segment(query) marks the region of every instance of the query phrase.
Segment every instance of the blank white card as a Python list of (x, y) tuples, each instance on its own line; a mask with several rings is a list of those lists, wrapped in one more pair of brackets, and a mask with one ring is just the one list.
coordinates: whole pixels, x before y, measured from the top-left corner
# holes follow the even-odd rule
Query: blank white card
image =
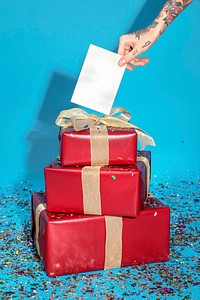
[(109, 114), (111, 109), (123, 76), (125, 70), (125, 66), (121, 67), (118, 66), (118, 62), (121, 56), (121, 55), (112, 52), (96, 46), (91, 44), (89, 47), (87, 54), (71, 99), (71, 102), (77, 104), (104, 114)]

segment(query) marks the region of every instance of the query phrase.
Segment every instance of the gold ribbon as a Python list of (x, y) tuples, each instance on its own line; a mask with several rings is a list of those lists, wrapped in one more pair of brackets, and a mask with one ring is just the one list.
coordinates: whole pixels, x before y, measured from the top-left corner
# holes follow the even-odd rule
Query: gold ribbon
[(108, 134), (107, 127), (104, 125), (92, 125), (90, 128), (90, 142), (91, 162), (91, 166), (97, 166), (108, 165), (109, 163), (109, 151)]
[(100, 166), (90, 167), (86, 166), (82, 168), (82, 174), (81, 172), (82, 178), (82, 184), (83, 198), (84, 214), (94, 214), (101, 215), (101, 205), (100, 184)]
[(111, 111), (110, 115), (99, 116), (94, 114), (89, 114), (84, 110), (80, 108), (74, 108), (67, 110), (61, 111), (57, 118), (55, 122), (58, 126), (66, 128), (73, 127), (75, 131), (83, 130), (89, 128), (95, 124), (101, 125), (101, 124), (112, 127), (119, 128), (133, 128), (137, 133), (140, 144), (141, 149), (144, 149), (148, 145), (155, 146), (155, 143), (152, 137), (150, 136), (138, 127), (130, 123), (131, 116), (130, 112), (123, 108), (119, 107), (114, 107)]
[(40, 258), (42, 258), (41, 255), (39, 241), (39, 233), (40, 227), (39, 225), (40, 215), (42, 211), (46, 210), (46, 204), (42, 203), (41, 203), (37, 206), (35, 214), (36, 234), (35, 235), (36, 247), (37, 251)]
[(149, 161), (146, 157), (142, 156), (137, 156), (137, 162), (139, 162), (139, 161), (144, 163), (146, 167), (146, 171), (147, 175), (146, 173), (147, 188), (147, 197), (148, 195), (148, 194), (150, 186), (150, 165)]
[(105, 250), (105, 256), (104, 269), (118, 268), (121, 267), (122, 255), (122, 234), (123, 224), (122, 219), (121, 217), (105, 216), (106, 233)]

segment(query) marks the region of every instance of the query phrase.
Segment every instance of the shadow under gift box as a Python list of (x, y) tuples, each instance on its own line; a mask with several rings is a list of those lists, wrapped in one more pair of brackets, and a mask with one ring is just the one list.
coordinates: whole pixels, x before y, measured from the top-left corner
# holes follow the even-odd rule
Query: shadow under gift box
[(167, 261), (169, 257), (170, 233), (170, 209), (159, 201), (154, 197), (148, 199), (142, 210), (140, 215), (136, 218), (80, 215), (46, 213), (45, 196), (43, 193), (32, 193), (32, 236), (35, 242), (39, 256), (43, 259), (44, 266), (48, 276), (53, 276), (69, 274), (90, 271), (107, 269), (133, 265)]
[(99, 167), (61, 167), (59, 159), (56, 159), (51, 165), (44, 168), (45, 177), (46, 199), (48, 212), (61, 212), (87, 214), (136, 217), (141, 211), (143, 202), (146, 200), (149, 188), (150, 176), (151, 155), (150, 151), (138, 151), (137, 160), (138, 158), (136, 165), (111, 166)]
[[(61, 129), (60, 134), (61, 139), (60, 142), (60, 158), (62, 166), (86, 166), (92, 164), (92, 155), (95, 159), (100, 153), (100, 156), (105, 155), (108, 151), (108, 161), (107, 165), (116, 165), (135, 164), (136, 160), (137, 146), (137, 133), (132, 129), (115, 129), (111, 127), (107, 127), (107, 133), (106, 137), (108, 144), (108, 149), (102, 141), (106, 142), (104, 134), (100, 131), (96, 130), (95, 134), (91, 134), (90, 129), (87, 129), (75, 132), (73, 128)], [(94, 165), (98, 165), (98, 158), (96, 164)], [(97, 129), (102, 127), (100, 125)]]

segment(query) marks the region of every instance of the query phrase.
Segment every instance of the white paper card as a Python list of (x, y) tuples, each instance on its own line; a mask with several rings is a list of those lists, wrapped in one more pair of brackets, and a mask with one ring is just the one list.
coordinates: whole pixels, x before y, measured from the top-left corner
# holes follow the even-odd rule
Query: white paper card
[(112, 52), (96, 46), (91, 44), (89, 47), (85, 60), (78, 79), (71, 101), (72, 102), (99, 112), (105, 114), (109, 114), (119, 87), (122, 78), (125, 70), (125, 66), (121, 67), (118, 66), (118, 62), (121, 56), (121, 55)]

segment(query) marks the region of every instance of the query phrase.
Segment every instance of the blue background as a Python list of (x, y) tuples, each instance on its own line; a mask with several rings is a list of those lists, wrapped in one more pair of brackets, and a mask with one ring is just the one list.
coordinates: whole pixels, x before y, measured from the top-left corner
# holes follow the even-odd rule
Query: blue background
[[(142, 28), (150, 24), (155, 17), (165, 1), (145, 0), (107, 1), (103, 0), (95, 2), (91, 0), (83, 1), (73, 0), (24, 1), (0, 0), (0, 63), (1, 145), (0, 149), (1, 161), (0, 175), (1, 185), (16, 184), (24, 180), (29, 180), (43, 186), (43, 167), (58, 155), (58, 142), (57, 138), (58, 130), (54, 123), (59, 111), (70, 107), (70, 99), (81, 69), (89, 44), (91, 43), (116, 52), (120, 35)], [(200, 2), (196, 0), (182, 13), (157, 42), (146, 54), (152, 61), (146, 67), (135, 69), (134, 73), (126, 71), (114, 104), (122, 106), (131, 111), (132, 115), (132, 122), (153, 136), (157, 144), (156, 148), (150, 148), (152, 152), (152, 174), (165, 176), (169, 170), (177, 175), (187, 169), (198, 170), (200, 165), (199, 156), (199, 100), (200, 84), (199, 59), (200, 37), (199, 33), (200, 23)]]

